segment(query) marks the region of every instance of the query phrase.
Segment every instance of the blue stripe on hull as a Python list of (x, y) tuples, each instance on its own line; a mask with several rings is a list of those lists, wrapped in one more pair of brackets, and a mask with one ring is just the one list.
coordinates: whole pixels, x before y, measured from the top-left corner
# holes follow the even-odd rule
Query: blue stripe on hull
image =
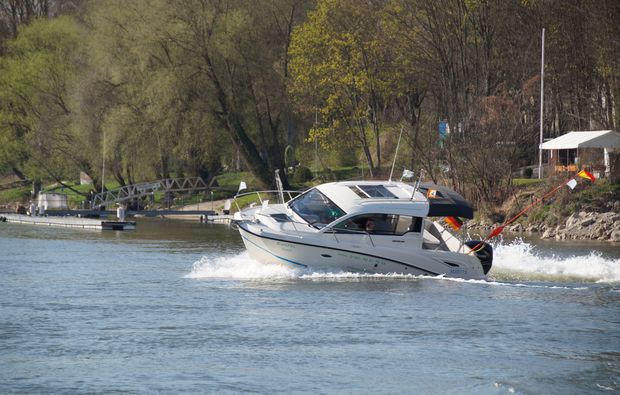
[[(286, 240), (286, 242), (294, 244), (304, 245), (306, 246), (323, 248), (336, 251), (342, 251), (356, 254), (380, 259), (409, 267), (431, 275), (435, 276), (446, 273), (436, 273), (426, 269), (424, 269), (414, 265), (383, 257), (367, 254), (361, 253), (356, 251), (352, 251), (344, 249), (340, 249), (331, 247), (319, 246), (311, 244), (297, 242), (289, 240)], [(277, 258), (286, 262), (305, 267), (309, 267), (307, 265), (303, 264), (293, 261), (287, 259), (276, 255), (262, 247), (253, 242), (244, 236), (240, 233), (241, 237), (245, 240), (247, 240), (254, 245), (264, 251)], [(239, 228), (244, 231), (259, 238), (271, 240), (282, 241), (282, 240), (274, 238), (269, 237), (261, 236), (252, 232), (245, 228), (240, 223)]]
[(307, 265), (297, 262), (288, 259), (274, 254), (266, 249), (253, 242), (253, 241), (248, 238), (241, 235), (241, 236), (244, 240), (249, 242), (258, 248), (264, 251), (278, 259), (279, 259), (288, 263), (307, 268)]

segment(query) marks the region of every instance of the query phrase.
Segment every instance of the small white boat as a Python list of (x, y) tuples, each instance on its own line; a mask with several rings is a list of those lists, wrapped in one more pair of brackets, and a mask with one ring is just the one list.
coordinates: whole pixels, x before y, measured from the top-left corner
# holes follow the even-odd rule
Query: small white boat
[(373, 181), (346, 181), (319, 185), (284, 203), (270, 204), (266, 201), (261, 205), (238, 211), (234, 218), (243, 241), (251, 257), (263, 263), (276, 263), (323, 272), (394, 273), (479, 279), (484, 279), (492, 264), (492, 249), (490, 245), (476, 241), (463, 242), (437, 222), (428, 217), (473, 217), (473, 209), (459, 194), (445, 187), (421, 183), (418, 188), (403, 182)]

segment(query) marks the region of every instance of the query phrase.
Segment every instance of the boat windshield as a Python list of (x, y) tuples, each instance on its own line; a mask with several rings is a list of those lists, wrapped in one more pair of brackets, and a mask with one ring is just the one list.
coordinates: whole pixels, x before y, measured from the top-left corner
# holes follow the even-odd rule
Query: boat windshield
[(308, 192), (294, 199), (289, 205), (292, 210), (310, 224), (318, 228), (322, 228), (337, 219), (345, 215), (345, 212), (319, 191), (317, 189), (313, 189)]

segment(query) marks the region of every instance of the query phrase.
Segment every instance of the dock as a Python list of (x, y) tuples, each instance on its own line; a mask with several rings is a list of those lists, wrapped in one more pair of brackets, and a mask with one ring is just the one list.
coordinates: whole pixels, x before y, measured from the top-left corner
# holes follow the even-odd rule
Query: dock
[(0, 222), (4, 222), (24, 224), (49, 226), (98, 230), (113, 230), (118, 231), (131, 230), (135, 230), (136, 226), (136, 221), (112, 221), (90, 218), (84, 218), (68, 216), (31, 216), (19, 214), (0, 214)]
[(210, 215), (206, 216), (205, 221), (206, 222), (223, 223), (228, 224), (232, 221), (233, 217), (233, 215), (225, 214), (221, 214), (223, 215)]

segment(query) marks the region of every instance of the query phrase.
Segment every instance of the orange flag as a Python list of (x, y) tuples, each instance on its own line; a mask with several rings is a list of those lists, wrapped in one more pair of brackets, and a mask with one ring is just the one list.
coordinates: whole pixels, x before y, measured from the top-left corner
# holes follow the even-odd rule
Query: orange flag
[(456, 231), (458, 231), (462, 226), (462, 221), (457, 217), (447, 216), (449, 217), (445, 217), (445, 221)]
[(596, 179), (596, 177), (587, 171), (585, 170), (581, 170), (577, 175), (583, 178), (588, 179), (594, 182)]

